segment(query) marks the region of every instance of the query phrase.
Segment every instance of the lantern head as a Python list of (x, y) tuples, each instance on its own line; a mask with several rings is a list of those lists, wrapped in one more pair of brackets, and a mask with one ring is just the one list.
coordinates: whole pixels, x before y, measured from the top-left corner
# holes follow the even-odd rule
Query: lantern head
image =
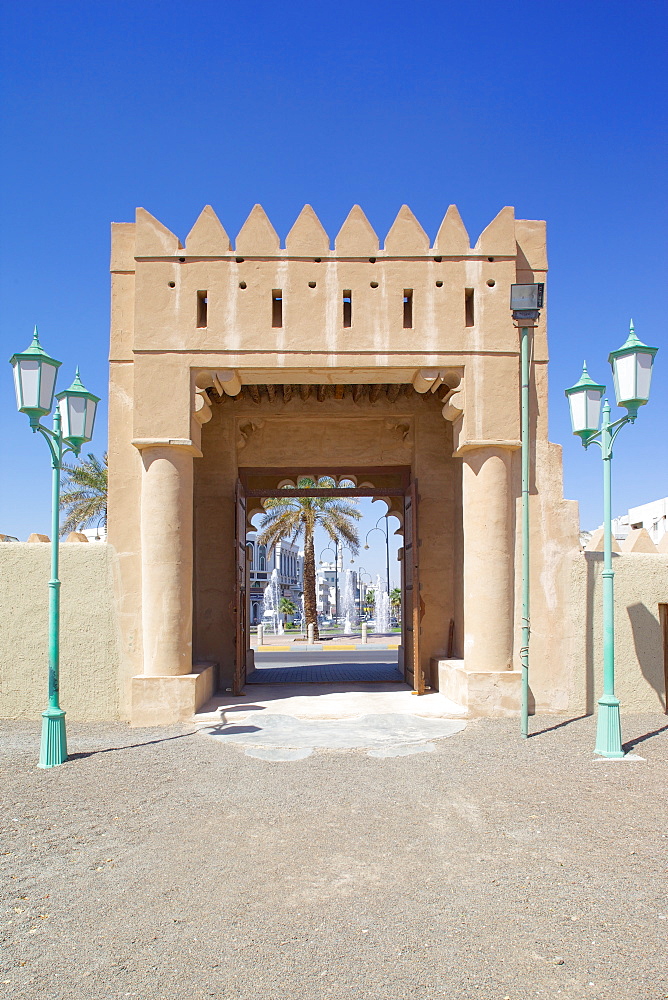
[(602, 397), (606, 386), (594, 382), (588, 374), (585, 361), (580, 379), (573, 387), (564, 390), (568, 399), (573, 433), (581, 437), (584, 445), (596, 433), (599, 427)]
[(14, 354), (9, 362), (13, 367), (18, 410), (29, 416), (31, 426), (35, 429), (41, 417), (45, 416), (51, 412), (57, 373), (61, 363), (48, 355), (40, 345), (37, 328), (35, 326), (32, 344), (22, 353)]
[(629, 336), (623, 346), (609, 355), (609, 361), (612, 367), (617, 404), (627, 408), (629, 417), (634, 421), (639, 407), (648, 402), (654, 357), (658, 349), (644, 344), (637, 338), (632, 320), (631, 320)]
[(87, 391), (80, 379), (79, 371), (77, 367), (74, 381), (70, 387), (57, 395), (58, 404), (62, 422), (62, 436), (73, 449), (78, 453), (82, 445), (92, 439), (97, 404), (100, 398)]

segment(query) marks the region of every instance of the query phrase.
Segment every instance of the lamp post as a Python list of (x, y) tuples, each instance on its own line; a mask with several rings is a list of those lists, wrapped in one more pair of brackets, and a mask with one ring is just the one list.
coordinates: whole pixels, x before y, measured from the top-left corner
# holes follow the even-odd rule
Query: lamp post
[(386, 552), (386, 583), (388, 596), (390, 592), (389, 543), (389, 538), (388, 513), (380, 517), (377, 522), (375, 527), (371, 529), (367, 533), (364, 547), (367, 551), (369, 549), (368, 538), (371, 533), (378, 530), (383, 534), (383, 529), (379, 528), (380, 521), (384, 519), (385, 523), (385, 528), (384, 532)]
[(40, 418), (47, 416), (52, 410), (57, 371), (61, 363), (50, 357), (42, 348), (35, 328), (32, 342), (25, 352), (12, 355), (10, 362), (13, 366), (18, 410), (28, 416), (32, 431), (41, 433), (47, 443), (51, 455), (52, 473), (52, 514), (51, 577), (49, 585), (49, 704), (43, 715), (39, 767), (46, 768), (57, 766), (67, 760), (65, 713), (59, 706), (59, 624), (60, 602), (59, 557), (59, 529), (60, 477), (64, 455), (71, 452), (77, 457), (82, 446), (92, 438), (96, 409), (99, 398), (86, 390), (81, 382), (78, 369), (72, 386), (56, 395), (57, 405), (53, 419), (53, 430), (40, 424)]
[(648, 402), (653, 362), (658, 349), (645, 345), (636, 337), (632, 320), (629, 337), (621, 348), (610, 353), (609, 362), (612, 366), (617, 405), (626, 408), (627, 414), (615, 421), (610, 420), (610, 405), (607, 399), (603, 402), (601, 426), (599, 430), (602, 398), (606, 387), (594, 382), (589, 376), (585, 362), (579, 382), (565, 391), (568, 399), (573, 433), (579, 436), (585, 449), (594, 442), (600, 447), (603, 463), (604, 509), (603, 626), (603, 692), (598, 702), (597, 734), (595, 752), (607, 758), (623, 758), (621, 736), (620, 703), (615, 693), (614, 626), (614, 572), (612, 565), (611, 467), (614, 442), (623, 425), (635, 422), (639, 407)]
[(512, 284), (510, 303), (514, 322), (520, 330), (521, 432), (522, 563), (522, 636), (520, 653), (521, 671), (521, 738), (528, 738), (529, 654), (530, 632), (530, 529), (529, 506), (530, 460), (530, 332), (538, 322), (544, 298), (544, 283)]

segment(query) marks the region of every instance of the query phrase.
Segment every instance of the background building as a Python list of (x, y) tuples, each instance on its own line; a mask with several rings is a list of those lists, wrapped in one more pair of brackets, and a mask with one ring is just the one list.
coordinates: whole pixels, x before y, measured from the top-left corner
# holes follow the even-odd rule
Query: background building
[(645, 504), (629, 508), (626, 514), (613, 519), (612, 528), (614, 536), (619, 540), (626, 538), (632, 529), (646, 528), (653, 542), (657, 545), (667, 531), (668, 498), (663, 498)]
[(303, 590), (303, 553), (297, 544), (284, 540), (280, 542), (273, 549), (268, 550), (267, 546), (258, 544), (256, 531), (247, 535), (247, 543), (250, 549), (249, 571), (250, 575), (250, 623), (255, 626), (262, 621), (264, 592), (269, 582), (273, 570), (277, 568), (280, 596), (292, 600), (297, 609), (297, 615), (301, 614), (301, 598)]

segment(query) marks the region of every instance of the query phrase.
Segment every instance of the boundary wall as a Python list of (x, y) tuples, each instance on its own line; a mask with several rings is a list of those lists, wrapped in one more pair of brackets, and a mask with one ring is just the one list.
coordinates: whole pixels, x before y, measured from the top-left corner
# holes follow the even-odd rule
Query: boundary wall
[[(118, 719), (120, 650), (115, 582), (117, 574), (117, 555), (108, 544), (60, 544), (61, 605), (60, 682), (61, 705), (69, 720), (90, 721)], [(48, 703), (48, 582), (50, 576), (50, 543), (0, 543), (0, 718), (38, 718)]]
[[(85, 545), (61, 545), (61, 703), (71, 720), (96, 721), (121, 719), (120, 700), (122, 661), (117, 593), (118, 557), (109, 544)], [(48, 628), (47, 583), (49, 578), (50, 544), (12, 542), (0, 545), (0, 718), (38, 718), (47, 703)], [(661, 620), (660, 604), (668, 605), (668, 553), (626, 552), (614, 554), (615, 588), (616, 688), (624, 712), (666, 712), (666, 642), (668, 625)], [(587, 550), (573, 556), (570, 573), (569, 642), (562, 655), (574, 658), (575, 690), (563, 692), (563, 714), (593, 713), (602, 688), (602, 552)], [(541, 633), (540, 619), (532, 620), (534, 635)]]

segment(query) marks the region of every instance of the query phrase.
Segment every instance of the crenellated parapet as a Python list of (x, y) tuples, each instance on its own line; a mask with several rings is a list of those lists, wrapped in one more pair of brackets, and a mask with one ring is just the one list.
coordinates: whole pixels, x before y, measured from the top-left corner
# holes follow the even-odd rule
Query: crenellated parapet
[(473, 247), (457, 206), (450, 205), (432, 241), (407, 204), (401, 207), (381, 246), (380, 239), (360, 206), (355, 204), (332, 241), (311, 205), (305, 205), (287, 234), (283, 243), (262, 206), (256, 203), (236, 237), (234, 244), (212, 207), (205, 206), (183, 243), (175, 234), (143, 208), (136, 209), (134, 259), (177, 257), (224, 257), (232, 256), (257, 257), (362, 259), (374, 256), (403, 258), (437, 256), (476, 259), (490, 256), (516, 258), (519, 249), (530, 267), (540, 270), (546, 269), (544, 249), (544, 223), (531, 220), (516, 220), (513, 207), (504, 207), (483, 231)]

